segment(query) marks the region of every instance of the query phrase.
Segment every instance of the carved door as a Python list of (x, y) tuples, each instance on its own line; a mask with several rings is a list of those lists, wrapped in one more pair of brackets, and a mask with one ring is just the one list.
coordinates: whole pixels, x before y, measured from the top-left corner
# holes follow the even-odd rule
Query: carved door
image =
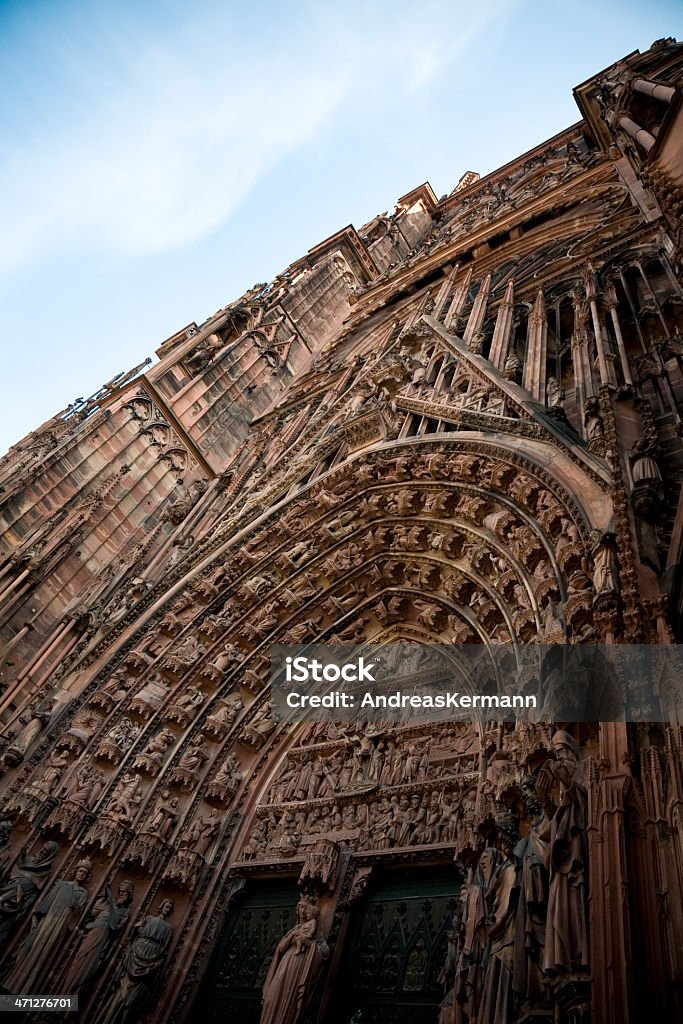
[(259, 1024), (262, 988), (275, 947), (282, 937), (295, 923), (299, 892), (293, 880), (288, 884), (257, 884), (250, 888), (228, 916), (225, 926), (219, 938), (190, 1017), (192, 1021), (221, 1022), (235, 1021), (241, 1024)]
[(446, 956), (448, 932), (457, 903), (458, 885), (452, 868), (442, 874), (414, 872), (389, 876), (355, 910), (344, 949), (333, 1005), (338, 1008), (333, 1019), (335, 1024), (404, 1024), (437, 1024), (439, 1013), (438, 1009), (443, 993), (439, 978)]

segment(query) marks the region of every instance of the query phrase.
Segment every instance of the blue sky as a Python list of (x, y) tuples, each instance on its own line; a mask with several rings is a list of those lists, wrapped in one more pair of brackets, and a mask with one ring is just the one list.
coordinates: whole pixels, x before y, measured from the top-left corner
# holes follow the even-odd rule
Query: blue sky
[(358, 226), (427, 179), (439, 196), (452, 189), (466, 169), (486, 173), (579, 119), (571, 88), (635, 48), (643, 50), (662, 35), (681, 36), (681, 0), (540, 2), (533, 0), (480, 0), (264, 2), (212, 2), (0, 0), (0, 313), (2, 325), (0, 452), (74, 399), (142, 360), (186, 322), (203, 320), (257, 281), (265, 281), (349, 221)]

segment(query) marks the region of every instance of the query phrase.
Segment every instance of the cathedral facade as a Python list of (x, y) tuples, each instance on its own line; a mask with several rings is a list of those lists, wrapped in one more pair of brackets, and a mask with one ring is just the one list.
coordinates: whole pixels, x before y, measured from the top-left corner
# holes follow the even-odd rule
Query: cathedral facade
[(471, 171), (442, 199), (425, 183), (400, 199), (393, 213), (333, 234), (278, 276), (161, 344), (155, 364), (143, 364), (58, 414), (11, 449), (0, 465), (0, 990), (7, 995), (79, 995), (80, 1018), (96, 1024), (203, 1020), (263, 1024), (523, 1024), (602, 1024), (683, 1019), (683, 788), (680, 677), (662, 672), (668, 720), (633, 722), (410, 723), (383, 729), (276, 721), (270, 704), (270, 648), (276, 644), (558, 645), (676, 645), (683, 626), (683, 45), (666, 38), (602, 71), (575, 89), (580, 121), (484, 178)]

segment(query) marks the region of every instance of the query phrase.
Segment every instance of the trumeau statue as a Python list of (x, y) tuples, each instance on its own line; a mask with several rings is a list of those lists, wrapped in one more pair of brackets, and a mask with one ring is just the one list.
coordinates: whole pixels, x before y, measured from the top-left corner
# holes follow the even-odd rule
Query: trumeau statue
[(297, 923), (280, 941), (275, 951), (263, 988), (263, 1002), (260, 1024), (298, 1024), (307, 1006), (325, 960), (329, 957), (329, 949), (319, 927), (319, 908), (314, 898), (302, 897), (297, 908)]

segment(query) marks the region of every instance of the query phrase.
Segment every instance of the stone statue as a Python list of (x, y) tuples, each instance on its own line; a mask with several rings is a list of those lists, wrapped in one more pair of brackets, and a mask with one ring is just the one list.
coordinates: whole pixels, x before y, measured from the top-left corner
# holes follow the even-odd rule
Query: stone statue
[(122, 1024), (131, 1019), (140, 1019), (164, 965), (173, 934), (173, 926), (166, 920), (172, 916), (174, 905), (171, 900), (163, 900), (159, 907), (158, 916), (148, 916), (136, 926), (137, 933), (127, 950), (118, 980), (119, 984), (103, 1016), (98, 1019), (98, 1024)]
[(27, 854), (25, 850), (20, 851), (18, 868), (0, 886), (0, 947), (4, 945), (28, 914), (37, 899), (44, 884), (51, 871), (53, 862), (59, 852), (59, 845), (54, 842), (46, 842), (35, 858)]
[(60, 750), (52, 751), (42, 775), (33, 783), (34, 787), (41, 790), (48, 795), (53, 794), (61, 780), (64, 770), (69, 763), (69, 759), (65, 752)]
[(329, 957), (329, 948), (319, 929), (319, 908), (314, 898), (303, 897), (297, 906), (297, 923), (283, 938), (277, 946), (264, 983), (261, 1019), (260, 1024), (297, 1024), (309, 1000), (323, 963)]
[(105, 812), (107, 817), (113, 818), (126, 827), (131, 826), (133, 817), (143, 798), (141, 786), (141, 778), (139, 774), (132, 775), (126, 774), (119, 782), (114, 790), (111, 801)]
[(69, 969), (61, 985), (63, 992), (76, 993), (85, 988), (97, 972), (104, 960), (108, 958), (119, 935), (124, 929), (129, 917), (129, 907), (134, 897), (134, 887), (132, 882), (126, 880), (119, 884), (116, 897), (113, 897), (110, 887), (106, 885), (104, 896), (97, 900), (92, 909), (92, 919), (85, 927), (82, 940), (70, 959)]
[(503, 375), (506, 379), (517, 381), (522, 367), (521, 361), (513, 351), (507, 357), (504, 364)]
[(516, 845), (515, 856), (520, 867), (520, 890), (516, 918), (515, 949), (513, 973), (513, 990), (522, 998), (534, 1002), (544, 998), (542, 965), (544, 958), (548, 894), (548, 880), (547, 861), (551, 824), (536, 793), (534, 776), (525, 776), (522, 780), (520, 786), (526, 806), (529, 823), (529, 833)]
[(14, 966), (3, 982), (3, 986), (11, 993), (39, 993), (45, 990), (45, 984), (50, 971), (61, 952), (87, 902), (88, 894), (85, 885), (92, 875), (92, 862), (87, 858), (77, 863), (72, 881), (58, 879), (37, 904), (33, 912), (31, 930), (19, 949)]
[(196, 819), (185, 833), (182, 839), (182, 844), (195, 853), (205, 856), (220, 828), (220, 821), (216, 809), (211, 809), (208, 817), (203, 816)]
[(554, 376), (550, 376), (547, 381), (546, 388), (546, 406), (550, 409), (556, 409), (562, 406), (562, 392), (561, 387), (557, 380)]
[(568, 732), (560, 730), (551, 738), (556, 760), (546, 762), (538, 773), (537, 790), (545, 807), (549, 806), (551, 789), (554, 781), (560, 782), (560, 802), (551, 820), (548, 856), (550, 878), (549, 883), (547, 923), (543, 969), (551, 977), (560, 973), (586, 969), (590, 967), (588, 910), (587, 786), (585, 776), (585, 763), (578, 743)]
[(37, 738), (52, 715), (55, 702), (54, 698), (44, 698), (35, 701), (25, 716), (19, 718), (24, 727), (10, 745), (5, 753), (4, 758), (6, 764), (11, 766), (18, 765), (23, 759), (28, 749)]
[(476, 1019), (482, 996), (483, 978), (482, 964), (486, 947), (486, 922), (488, 914), (486, 895), (502, 859), (498, 850), (492, 847), (486, 847), (482, 853), (472, 882), (467, 885), (463, 901), (463, 937), (455, 993), (455, 1001), (458, 1005), (457, 1012), (461, 1013), (461, 1018), (468, 1021)]
[(86, 807), (90, 807), (94, 805), (104, 789), (105, 783), (104, 774), (96, 767), (92, 765), (81, 765), (67, 782), (64, 787), (64, 796), (71, 801), (81, 804)]
[(175, 797), (170, 798), (170, 794), (169, 790), (164, 790), (161, 795), (161, 799), (157, 802), (153, 817), (145, 831), (156, 835), (163, 840), (167, 840), (173, 831), (179, 816), (179, 799)]
[(594, 551), (594, 563), (593, 580), (596, 596), (611, 594), (618, 592), (618, 575), (616, 555), (613, 545), (607, 541), (602, 541)]
[(655, 445), (649, 442), (647, 438), (641, 438), (634, 444), (631, 457), (631, 468), (634, 485), (662, 481), (661, 473), (654, 457)]
[(516, 912), (518, 895), (516, 866), (511, 847), (504, 841), (505, 848), (496, 867), (493, 872), (485, 893), (487, 915), (485, 923), (487, 943), (482, 965), (484, 973), (481, 1003), (477, 1017), (478, 1024), (494, 1024), (511, 1020), (513, 1013), (513, 976)]

